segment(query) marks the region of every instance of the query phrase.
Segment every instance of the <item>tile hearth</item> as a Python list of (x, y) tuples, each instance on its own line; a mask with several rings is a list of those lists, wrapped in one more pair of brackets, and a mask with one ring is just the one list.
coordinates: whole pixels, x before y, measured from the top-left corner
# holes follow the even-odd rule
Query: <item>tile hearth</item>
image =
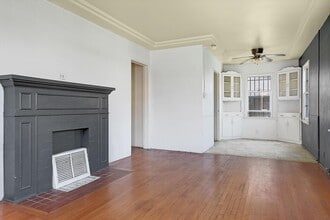
[(100, 177), (100, 178), (90, 183), (75, 190), (68, 192), (59, 191), (53, 189), (49, 191), (25, 200), (17, 204), (29, 208), (38, 209), (38, 210), (49, 213), (91, 192), (92, 192), (105, 185), (123, 177), (131, 173), (131, 171), (118, 169), (115, 169), (110, 166), (98, 171), (93, 175)]

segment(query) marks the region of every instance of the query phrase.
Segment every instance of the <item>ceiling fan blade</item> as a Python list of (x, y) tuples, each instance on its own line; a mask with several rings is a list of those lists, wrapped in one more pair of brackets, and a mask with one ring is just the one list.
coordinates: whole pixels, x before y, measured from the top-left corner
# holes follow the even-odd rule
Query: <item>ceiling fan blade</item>
[(264, 55), (263, 57), (266, 61), (267, 62), (272, 62), (274, 60)]
[(237, 57), (231, 59), (234, 59), (232, 60), (237, 59), (249, 58), (253, 58), (255, 56), (245, 56), (241, 57)]
[(241, 65), (247, 63), (249, 61), (254, 59), (250, 58), (248, 59), (247, 59), (240, 63), (238, 64)]
[(265, 54), (263, 55), (270, 56), (287, 56), (284, 54)]

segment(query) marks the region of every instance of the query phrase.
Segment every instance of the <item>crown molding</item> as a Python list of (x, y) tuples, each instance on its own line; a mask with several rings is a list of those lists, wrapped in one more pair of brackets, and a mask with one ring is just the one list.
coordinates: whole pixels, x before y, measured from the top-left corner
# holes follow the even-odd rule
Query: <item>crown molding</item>
[(154, 41), (142, 34), (130, 27), (119, 21), (111, 16), (107, 13), (101, 10), (84, 0), (70, 0), (71, 3), (84, 10), (92, 14), (102, 20), (106, 22), (110, 25), (137, 39), (137, 40), (142, 42), (150, 47), (153, 47), (155, 43), (154, 42)]
[(216, 43), (216, 38), (212, 35), (204, 35), (192, 37), (182, 38), (157, 42), (153, 40), (134, 29), (116, 19), (109, 14), (93, 5), (85, 0), (69, 0), (72, 4), (80, 9), (93, 15), (105, 22), (109, 25), (119, 30), (123, 33), (131, 38), (135, 39), (135, 41), (142, 44), (150, 49), (159, 49), (191, 45), (201, 44), (207, 46), (211, 45)]
[(159, 48), (164, 48), (180, 46), (186, 45), (199, 44), (207, 44), (207, 46), (212, 45), (210, 44), (215, 44), (216, 40), (214, 36), (212, 35), (202, 35), (204, 36), (199, 36), (184, 38), (177, 39), (165, 41), (155, 42), (154, 44), (154, 48), (158, 49)]
[(311, 0), (304, 14), (307, 15), (302, 20), (299, 26), (294, 39), (295, 39), (290, 49), (287, 54), (290, 56), (291, 56), (296, 47), (298, 43), (301, 39), (305, 30), (307, 23), (310, 21), (311, 17), (312, 11), (315, 5), (315, 0)]

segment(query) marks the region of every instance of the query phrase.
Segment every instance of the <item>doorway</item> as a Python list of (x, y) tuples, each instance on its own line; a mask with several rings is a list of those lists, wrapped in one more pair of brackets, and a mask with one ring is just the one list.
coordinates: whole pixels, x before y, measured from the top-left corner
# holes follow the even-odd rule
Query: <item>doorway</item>
[(220, 83), (220, 77), (218, 73), (216, 72), (214, 72), (214, 141), (218, 141), (220, 136), (220, 115), (220, 93), (219, 95), (220, 87), (219, 89)]
[(147, 68), (145, 65), (132, 61), (131, 64), (131, 146), (134, 147), (146, 148), (147, 142), (147, 116), (147, 74)]

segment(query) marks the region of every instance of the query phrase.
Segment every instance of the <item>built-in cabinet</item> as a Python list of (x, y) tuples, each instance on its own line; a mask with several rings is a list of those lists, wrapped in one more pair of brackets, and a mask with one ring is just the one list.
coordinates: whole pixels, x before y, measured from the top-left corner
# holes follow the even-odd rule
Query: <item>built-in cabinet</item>
[(278, 89), (278, 99), (281, 100), (291, 100), (296, 99), (297, 101), (300, 97), (299, 96), (299, 86), (300, 72), (300, 68), (290, 68), (290, 70), (284, 70), (278, 73), (278, 83), (277, 81)]
[(243, 116), (241, 112), (232, 112), (230, 113), (224, 113), (223, 116), (223, 128), (225, 129), (222, 129), (223, 133), (222, 134), (223, 139), (231, 139), (240, 138), (242, 135), (242, 116)]
[(221, 113), (222, 123), (222, 129), (221, 139), (234, 139), (242, 137), (242, 122), (243, 118), (242, 107), (242, 83), (241, 76), (239, 73), (232, 71), (224, 72), (223, 71), (221, 80), (222, 94), (221, 110), (222, 114)]
[(300, 114), (298, 113), (280, 113), (279, 115), (278, 113), (277, 124), (277, 130), (278, 140), (296, 143), (299, 143), (301, 138), (300, 137)]
[(230, 71), (231, 72), (227, 72), (222, 76), (223, 78), (222, 82), (223, 82), (222, 86), (223, 90), (223, 101), (236, 101), (241, 99), (241, 76), (238, 74), (234, 72)]
[(301, 67), (289, 67), (279, 71), (277, 74), (277, 96), (278, 100), (277, 105), (277, 136), (278, 140), (296, 143), (301, 143), (301, 127), (300, 123), (301, 113), (300, 91), (300, 87)]

